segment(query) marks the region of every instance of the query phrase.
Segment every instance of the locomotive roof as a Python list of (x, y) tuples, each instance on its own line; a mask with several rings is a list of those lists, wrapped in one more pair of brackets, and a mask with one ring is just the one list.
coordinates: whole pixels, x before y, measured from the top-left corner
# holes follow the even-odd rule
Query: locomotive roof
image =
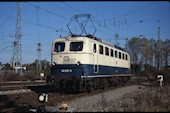
[[(72, 35), (68, 36), (71, 38), (82, 37), (89, 38), (95, 40), (99, 42), (107, 45), (115, 48), (126, 52), (124, 49), (118, 46), (104, 40), (99, 38), (97, 38), (94, 36), (90, 34), (88, 35), (83, 36), (85, 35)], [(63, 38), (68, 38), (66, 37), (60, 37)]]

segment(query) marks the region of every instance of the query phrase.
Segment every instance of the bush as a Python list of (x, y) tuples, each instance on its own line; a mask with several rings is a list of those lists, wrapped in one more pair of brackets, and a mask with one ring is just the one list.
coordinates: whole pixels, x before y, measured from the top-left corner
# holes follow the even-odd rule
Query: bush
[(36, 79), (36, 72), (34, 71), (27, 71), (24, 73), (24, 77), (31, 81), (37, 80)]
[(5, 81), (3, 82), (8, 81), (23, 81), (28, 80), (23, 76), (18, 75), (20, 74), (13, 72), (15, 71), (4, 71), (1, 77), (1, 81)]
[(29, 81), (27, 80), (33, 81), (39, 79), (40, 80), (41, 79), (39, 75), (37, 75), (35, 71), (27, 71), (23, 72), (23, 75), (22, 76), (17, 73), (15, 73), (15, 71), (10, 70), (6, 70), (2, 72), (1, 73), (0, 79), (2, 82), (9, 81)]
[(166, 84), (170, 84), (170, 68), (163, 68), (159, 71), (155, 69), (151, 66), (149, 65), (145, 65), (145, 71), (139, 71), (139, 67), (139, 66), (138, 65), (134, 67), (137, 68), (138, 66), (138, 69), (135, 71), (134, 71), (133, 75), (136, 76), (147, 77), (149, 79), (153, 79), (151, 80), (157, 82), (157, 75), (163, 75), (163, 83)]

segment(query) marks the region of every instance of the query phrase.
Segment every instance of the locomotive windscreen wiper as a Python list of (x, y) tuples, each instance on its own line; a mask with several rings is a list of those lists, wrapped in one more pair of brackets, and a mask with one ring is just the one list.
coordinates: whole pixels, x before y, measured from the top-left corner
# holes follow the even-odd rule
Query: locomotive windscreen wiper
[(74, 52), (78, 51), (82, 51), (83, 47), (83, 42), (71, 42), (70, 45), (70, 51), (76, 51)]
[(75, 52), (81, 48), (79, 47), (82, 47), (81, 43), (76, 49)]

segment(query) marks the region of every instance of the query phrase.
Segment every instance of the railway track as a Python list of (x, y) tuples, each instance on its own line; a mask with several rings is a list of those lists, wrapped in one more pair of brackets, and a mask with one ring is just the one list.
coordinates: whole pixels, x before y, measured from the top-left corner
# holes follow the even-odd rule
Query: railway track
[[(44, 93), (47, 94), (48, 94), (48, 100), (44, 105), (56, 106), (60, 106), (60, 104), (68, 100), (69, 100), (85, 96), (94, 95), (98, 93), (104, 92), (110, 90), (114, 90), (114, 89), (130, 85), (139, 84), (143, 82), (146, 82), (144, 78), (140, 77), (133, 77), (130, 81), (123, 85), (119, 85), (115, 87), (108, 87), (104, 89), (101, 89), (95, 90), (89, 93), (85, 92), (80, 92), (82, 93), (76, 92), (61, 94), (59, 90), (57, 89), (50, 88), (48, 85), (42, 85), (44, 84), (39, 82), (39, 83), (32, 85), (29, 82), (28, 84), (24, 83), (10, 83), (14, 86), (18, 86), (11, 90), (10, 87), (11, 86), (9, 82), (8, 85), (3, 83), (0, 83), (1, 84), (0, 91), (3, 92), (3, 90), (7, 92), (14, 91), (16, 91), (15, 92), (7, 94), (0, 94), (0, 112), (30, 112), (30, 109), (38, 108), (43, 105), (38, 99), (39, 95)], [(23, 91), (23, 92), (20, 90), (26, 90), (25, 92)], [(14, 89), (17, 88), (20, 87), (19, 89)], [(18, 92), (21, 91), (20, 93)], [(2, 85), (3, 84), (5, 85)]]

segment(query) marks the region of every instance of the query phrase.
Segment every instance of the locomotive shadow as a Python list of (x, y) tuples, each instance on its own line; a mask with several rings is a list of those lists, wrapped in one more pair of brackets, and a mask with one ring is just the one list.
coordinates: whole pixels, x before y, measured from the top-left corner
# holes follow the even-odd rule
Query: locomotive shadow
[(16, 105), (14, 101), (9, 100), (8, 96), (6, 95), (0, 95), (0, 113), (3, 112), (7, 112), (4, 110), (14, 107), (16, 107)]
[(53, 88), (52, 88), (48, 85), (43, 85), (41, 86), (27, 86), (27, 89), (31, 89), (30, 90), (35, 92), (38, 93), (48, 93), (53, 92), (57, 93), (59, 91), (57, 89)]
[(68, 94), (76, 94), (81, 92), (79, 91), (75, 91), (72, 89), (61, 89), (53, 87), (50, 87), (50, 85), (44, 85), (42, 86), (27, 86), (27, 89), (31, 89), (30, 90), (35, 92), (39, 94), (46, 93), (53, 93)]

